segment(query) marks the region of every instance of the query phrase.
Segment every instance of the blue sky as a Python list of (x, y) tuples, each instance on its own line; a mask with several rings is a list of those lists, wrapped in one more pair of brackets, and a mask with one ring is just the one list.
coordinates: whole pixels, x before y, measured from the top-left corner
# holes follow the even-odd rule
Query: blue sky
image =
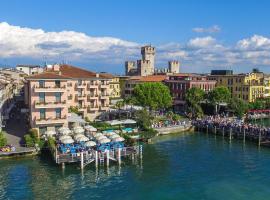
[(123, 66), (126, 59), (136, 60), (140, 58), (139, 46), (150, 43), (158, 48), (156, 59), (158, 67), (166, 66), (167, 60), (176, 59), (182, 63), (182, 71), (189, 72), (207, 72), (214, 68), (233, 69), (237, 72), (248, 72), (252, 67), (257, 67), (266, 72), (270, 72), (270, 41), (269, 37), (270, 31), (270, 2), (265, 0), (256, 1), (248, 0), (231, 1), (196, 0), (150, 0), (146, 1), (140, 0), (106, 0), (78, 0), (74, 1), (54, 0), (39, 1), (33, 0), (2, 0), (0, 4), (0, 47), (0, 63), (14, 65), (18, 63), (35, 63), (39, 64), (46, 60), (50, 62), (59, 62), (64, 60), (72, 64), (82, 66), (93, 70), (123, 73)]

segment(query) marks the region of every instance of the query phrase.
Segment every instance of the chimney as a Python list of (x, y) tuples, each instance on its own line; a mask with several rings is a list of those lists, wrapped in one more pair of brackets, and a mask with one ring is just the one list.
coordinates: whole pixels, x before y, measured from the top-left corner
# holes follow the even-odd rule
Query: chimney
[(96, 74), (96, 78), (99, 78), (99, 74), (97, 72)]

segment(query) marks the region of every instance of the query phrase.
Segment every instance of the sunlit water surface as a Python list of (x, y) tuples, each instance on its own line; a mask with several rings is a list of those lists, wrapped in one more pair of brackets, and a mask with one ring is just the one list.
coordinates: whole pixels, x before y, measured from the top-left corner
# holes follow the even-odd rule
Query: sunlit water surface
[(117, 164), (113, 164), (107, 169), (105, 165), (96, 170), (94, 166), (89, 166), (85, 168), (83, 172), (79, 169), (79, 164), (69, 165), (63, 170), (48, 159), (40, 158), (39, 157), (14, 160), (0, 160), (0, 199), (103, 199), (116, 200), (135, 199), (145, 199), (149, 200), (154, 199), (210, 199), (224, 200), (233, 199), (253, 199), (257, 200), (270, 198), (270, 149), (266, 148), (259, 148), (254, 144), (246, 143), (245, 145), (240, 141), (230, 141), (219, 136), (208, 135), (201, 133), (189, 133), (178, 135), (159, 137), (151, 144), (144, 145), (143, 160), (138, 159), (133, 162), (130, 160), (125, 160), (120, 169)]

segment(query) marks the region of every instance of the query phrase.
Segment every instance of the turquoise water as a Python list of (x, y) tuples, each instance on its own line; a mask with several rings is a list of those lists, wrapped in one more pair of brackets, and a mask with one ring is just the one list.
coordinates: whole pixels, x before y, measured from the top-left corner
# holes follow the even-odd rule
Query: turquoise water
[(226, 139), (203, 134), (194, 133), (175, 136), (166, 136), (157, 138), (153, 144), (144, 145), (144, 156), (142, 162), (139, 159), (136, 164), (126, 160), (120, 169), (117, 164), (110, 166), (109, 170), (105, 167), (100, 168), (97, 172), (93, 166), (87, 167), (82, 173), (77, 165), (68, 165), (64, 170), (45, 159), (36, 158), (34, 159), (0, 160), (0, 199), (103, 199), (116, 200), (139, 199), (183, 199), (228, 200), (253, 199), (257, 200), (264, 199), (269, 199), (270, 195), (269, 179), (270, 175), (270, 149), (264, 148), (259, 149), (253, 144), (248, 144), (243, 145), (241, 141), (232, 141), (231, 143)]

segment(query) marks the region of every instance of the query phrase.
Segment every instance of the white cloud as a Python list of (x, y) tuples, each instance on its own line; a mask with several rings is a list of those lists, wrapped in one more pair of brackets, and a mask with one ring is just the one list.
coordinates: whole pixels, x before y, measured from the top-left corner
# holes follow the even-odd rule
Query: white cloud
[[(18, 58), (27, 60), (44, 61), (44, 57), (50, 61), (57, 62), (64, 60), (73, 63), (85, 63), (91, 65), (93, 63), (98, 63), (101, 65), (119, 66), (110, 70), (103, 66), (102, 70), (124, 72), (124, 60), (137, 60), (140, 56), (140, 48), (141, 44), (112, 37), (92, 37), (83, 33), (71, 31), (49, 32), (39, 29), (26, 28), (10, 25), (2, 21), (0, 24), (0, 61), (6, 59), (10, 60)], [(182, 44), (173, 42), (160, 45), (155, 45), (157, 50), (156, 63), (165, 64), (168, 60), (175, 59), (179, 60), (184, 65), (197, 70), (197, 72), (207, 72), (214, 67), (242, 66), (243, 68), (247, 66), (257, 67), (270, 65), (270, 38), (258, 35), (254, 35), (249, 38), (242, 39), (230, 46), (222, 43), (212, 36), (200, 37), (193, 38)]]
[(206, 28), (201, 27), (197, 27), (192, 29), (194, 31), (192, 32), (203, 33), (216, 33), (221, 31), (221, 29), (218, 25), (214, 25), (214, 26)]
[(192, 39), (189, 40), (188, 45), (189, 47), (196, 48), (206, 48), (214, 46), (216, 43), (216, 39), (210, 36), (206, 37), (199, 37)]
[[(138, 44), (136, 43), (123, 40), (117, 38), (109, 37), (92, 37), (82, 33), (72, 31), (50, 32), (45, 32), (44, 30), (40, 29), (23, 28), (23, 27), (9, 25), (8, 23), (2, 22), (0, 25), (0, 57), (24, 57), (41, 58), (45, 56), (51, 58), (59, 58), (62, 56), (71, 60), (77, 60), (82, 58), (91, 57), (101, 58), (104, 55), (109, 56), (109, 54), (116, 54), (120, 55), (124, 53), (129, 56), (134, 48), (138, 48)], [(130, 51), (126, 51), (127, 48)]]

